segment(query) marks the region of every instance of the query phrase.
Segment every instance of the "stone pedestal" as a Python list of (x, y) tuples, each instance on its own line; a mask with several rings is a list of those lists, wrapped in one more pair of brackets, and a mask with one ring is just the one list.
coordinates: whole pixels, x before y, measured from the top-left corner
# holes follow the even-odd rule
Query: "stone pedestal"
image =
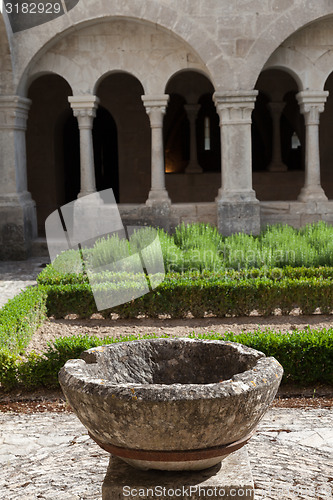
[(218, 465), (204, 471), (188, 472), (171, 472), (151, 470), (147, 471), (136, 470), (117, 458), (111, 456), (109, 465), (102, 489), (102, 500), (142, 499), (147, 500), (162, 498), (170, 500), (182, 499), (199, 500), (203, 498), (209, 498), (215, 500), (225, 500), (229, 499), (240, 500), (254, 499), (254, 487), (252, 475), (246, 448), (242, 448), (227, 457)]
[(217, 200), (217, 213), (218, 229), (221, 234), (228, 236), (235, 233), (242, 232), (249, 234), (258, 235), (260, 232), (260, 204), (258, 200), (243, 202), (236, 201), (234, 202), (230, 202), (219, 200)]

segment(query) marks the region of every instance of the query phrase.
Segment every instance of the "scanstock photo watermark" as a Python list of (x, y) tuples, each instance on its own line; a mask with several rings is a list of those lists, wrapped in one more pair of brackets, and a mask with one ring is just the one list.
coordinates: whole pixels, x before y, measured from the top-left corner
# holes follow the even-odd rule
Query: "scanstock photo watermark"
[(164, 281), (165, 271), (162, 251), (157, 230), (151, 227), (143, 226), (125, 226), (122, 221), (112, 188), (84, 196), (59, 208), (48, 217), (45, 223), (46, 238), (50, 257), (54, 269), (60, 273), (85, 274), (88, 279), (98, 311), (105, 310), (131, 301), (148, 293)]
[(6, 16), (13, 32), (15, 33), (29, 29), (41, 25), (66, 14), (78, 4), (80, 0), (40, 0), (35, 2), (31, 1), (13, 0), (0, 0), (0, 9)]
[(166, 499), (175, 498), (190, 498), (194, 495), (200, 498), (253, 498), (253, 488), (244, 488), (238, 487), (225, 489), (217, 486), (213, 487), (203, 487), (199, 485), (183, 486), (178, 487), (160, 486), (157, 485), (149, 488), (134, 488), (130, 486), (123, 486), (123, 494), (124, 498), (162, 498)]
[[(253, 498), (253, 488), (234, 487), (224, 489), (223, 487), (203, 487), (199, 485), (171, 487), (169, 486), (156, 486), (150, 488), (146, 487), (134, 488), (131, 486), (124, 486), (122, 492), (124, 498), (160, 498), (164, 499), (179, 498), (191, 498), (194, 494), (196, 498), (229, 498), (249, 498)], [(266, 488), (255, 488), (255, 497), (266, 499), (288, 499), (286, 498), (299, 499), (309, 498), (327, 499), (332, 498), (333, 492), (332, 487), (328, 484), (307, 486), (303, 484), (289, 485), (288, 484), (282, 485), (271, 484)]]

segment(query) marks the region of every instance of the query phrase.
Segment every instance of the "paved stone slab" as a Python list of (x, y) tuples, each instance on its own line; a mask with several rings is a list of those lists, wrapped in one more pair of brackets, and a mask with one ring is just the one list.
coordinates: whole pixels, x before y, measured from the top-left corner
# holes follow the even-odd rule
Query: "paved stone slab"
[(254, 491), (253, 480), (247, 450), (244, 448), (233, 453), (223, 460), (221, 464), (203, 471), (188, 472), (144, 471), (136, 470), (115, 457), (111, 457), (107, 473), (103, 484), (102, 495), (102, 500), (122, 500), (126, 498), (133, 500), (138, 497), (144, 500), (163, 498), (170, 500), (181, 498), (187, 498), (191, 500), (199, 500), (206, 497), (216, 500), (237, 499), (235, 500), (254, 499)]
[[(102, 450), (88, 437), (85, 429), (73, 413), (48, 413), (28, 414), (0, 413), (0, 448), (1, 452), (0, 499), (7, 500), (102, 500), (102, 484), (108, 467), (109, 455)], [(333, 444), (330, 437), (327, 441), (326, 449), (322, 449), (320, 435), (331, 436), (327, 431), (333, 429), (333, 411), (326, 409), (297, 409), (273, 408), (265, 416), (259, 426), (258, 432), (247, 445), (255, 488), (255, 500), (327, 500), (333, 497), (332, 465), (333, 461)], [(305, 435), (299, 439), (293, 439), (297, 434), (309, 431), (318, 435), (318, 440), (307, 444)], [(12, 444), (4, 444), (9, 436), (24, 437)], [(37, 443), (39, 448), (29, 449), (27, 443)]]
[(35, 257), (24, 261), (8, 262), (4, 261), (0, 262), (0, 309), (4, 306), (9, 299), (11, 299), (27, 287), (35, 284), (37, 275), (41, 272), (44, 264), (49, 262), (48, 257)]

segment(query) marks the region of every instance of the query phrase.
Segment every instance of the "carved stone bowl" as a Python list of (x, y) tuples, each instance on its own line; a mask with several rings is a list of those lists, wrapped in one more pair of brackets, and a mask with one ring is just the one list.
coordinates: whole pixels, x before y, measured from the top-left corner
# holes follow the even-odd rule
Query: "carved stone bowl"
[(246, 444), (275, 396), (283, 374), (282, 366), (273, 357), (266, 357), (263, 353), (236, 343), (193, 339), (165, 339), (143, 340), (108, 345), (87, 350), (78, 359), (68, 361), (59, 373), (59, 380), (64, 393), (75, 413), (88, 430), (91, 437), (104, 449), (137, 468), (171, 470), (195, 470), (208, 468), (218, 463), (229, 454)]

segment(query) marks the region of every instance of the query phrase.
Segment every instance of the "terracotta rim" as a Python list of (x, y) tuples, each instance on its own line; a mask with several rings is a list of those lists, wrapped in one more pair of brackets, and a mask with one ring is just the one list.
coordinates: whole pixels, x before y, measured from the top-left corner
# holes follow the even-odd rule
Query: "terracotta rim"
[(242, 439), (226, 445), (202, 449), (178, 451), (166, 451), (130, 449), (102, 443), (89, 433), (89, 435), (101, 448), (110, 453), (121, 458), (154, 462), (179, 462), (196, 461), (208, 459), (226, 455), (238, 450), (246, 444), (255, 433), (255, 428), (252, 432)]

